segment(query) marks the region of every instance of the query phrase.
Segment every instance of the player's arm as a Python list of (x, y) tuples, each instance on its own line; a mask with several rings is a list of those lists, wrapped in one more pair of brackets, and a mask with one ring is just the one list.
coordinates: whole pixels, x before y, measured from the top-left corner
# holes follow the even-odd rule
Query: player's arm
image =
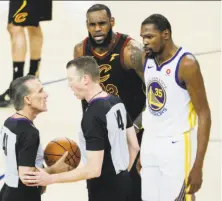
[(207, 98), (203, 79), (198, 62), (197, 62), (193, 56), (186, 56), (181, 62), (180, 68), (179, 71), (179, 79), (181, 76), (181, 80), (185, 82), (188, 91), (195, 110), (197, 114), (198, 118), (198, 145), (196, 158), (195, 163), (194, 165), (199, 167), (202, 168), (207, 147), (209, 139), (211, 123), (211, 114)]
[(73, 57), (76, 58), (83, 56), (83, 41), (75, 45), (74, 50)]
[[(75, 45), (74, 50), (73, 56), (75, 58), (73, 59), (83, 56), (83, 41)], [(82, 106), (82, 111), (84, 112), (86, 109), (88, 105), (87, 101), (86, 100), (82, 100), (81, 102)]]
[(197, 133), (198, 137), (197, 136), (198, 141), (197, 148), (196, 158), (187, 183), (191, 185), (190, 193), (194, 193), (200, 188), (202, 181), (202, 171), (205, 155), (207, 148), (209, 140), (210, 131), (211, 125), (211, 114), (206, 94), (203, 78), (201, 72), (200, 67), (197, 61), (193, 56), (189, 55), (184, 57), (181, 62), (179, 72), (179, 80), (184, 82), (191, 98), (191, 100), (198, 117), (198, 129)]
[(124, 49), (124, 66), (128, 68), (129, 69), (134, 69), (138, 75), (139, 75), (142, 80), (144, 80), (144, 75), (143, 62), (143, 49), (141, 44), (134, 40), (130, 40)]

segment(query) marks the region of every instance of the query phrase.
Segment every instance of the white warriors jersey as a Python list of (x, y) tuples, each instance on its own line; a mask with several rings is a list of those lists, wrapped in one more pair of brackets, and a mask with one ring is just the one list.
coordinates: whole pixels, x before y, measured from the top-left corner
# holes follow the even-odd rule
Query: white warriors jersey
[(165, 136), (171, 136), (180, 135), (189, 130), (193, 128), (196, 124), (196, 114), (193, 107), (188, 91), (187, 92), (185, 83), (181, 83), (178, 78), (179, 65), (182, 58), (187, 55), (193, 55), (182, 48), (179, 48), (173, 57), (160, 65), (158, 65), (156, 60), (148, 58), (145, 62), (144, 69), (144, 74), (146, 87), (147, 99), (147, 107), (144, 113), (143, 121), (143, 125), (147, 131), (148, 135)]

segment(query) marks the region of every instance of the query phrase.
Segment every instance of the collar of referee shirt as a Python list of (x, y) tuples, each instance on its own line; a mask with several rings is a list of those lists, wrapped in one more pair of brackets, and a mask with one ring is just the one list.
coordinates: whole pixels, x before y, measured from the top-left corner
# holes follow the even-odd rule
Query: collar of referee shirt
[(98, 95), (104, 91), (102, 89), (101, 91), (95, 94), (88, 102), (89, 103)]

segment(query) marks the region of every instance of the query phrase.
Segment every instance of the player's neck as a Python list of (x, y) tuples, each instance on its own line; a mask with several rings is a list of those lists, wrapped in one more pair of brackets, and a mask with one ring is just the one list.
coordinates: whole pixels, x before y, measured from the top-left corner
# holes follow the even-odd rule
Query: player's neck
[(178, 48), (173, 42), (171, 43), (170, 43), (167, 45), (166, 46), (162, 53), (156, 57), (156, 60), (159, 65), (160, 65), (171, 58), (172, 57), (174, 56), (178, 49)]
[(37, 114), (38, 113), (34, 111), (30, 111), (28, 108), (24, 108), (24, 109), (17, 111), (14, 117), (17, 118), (21, 118), (22, 117), (26, 118), (31, 121), (32, 121), (36, 118)]
[(94, 52), (98, 54), (103, 54), (110, 50), (115, 43), (117, 38), (117, 34), (113, 32), (112, 34), (112, 38), (110, 44), (109, 45), (105, 47), (106, 46), (102, 47), (96, 47), (94, 48)]
[(99, 84), (96, 84), (94, 85), (88, 89), (87, 94), (85, 97), (85, 98), (88, 103), (92, 101), (94, 99), (100, 97), (106, 96), (107, 94), (107, 93), (103, 91), (103, 90)]

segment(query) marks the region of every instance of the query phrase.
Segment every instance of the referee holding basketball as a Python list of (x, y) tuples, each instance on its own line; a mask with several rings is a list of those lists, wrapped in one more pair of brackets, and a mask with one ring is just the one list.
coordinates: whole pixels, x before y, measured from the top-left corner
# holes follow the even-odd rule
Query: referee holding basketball
[(139, 147), (134, 128), (131, 120), (127, 113), (124, 105), (118, 97), (110, 95), (103, 91), (99, 83), (100, 77), (99, 68), (97, 62), (91, 57), (88, 56), (75, 59), (68, 62), (67, 66), (68, 82), (76, 97), (82, 100), (84, 99), (88, 101), (88, 106), (82, 118), (81, 127), (82, 127), (82, 131), (80, 135), (80, 146), (83, 165), (79, 166), (77, 169), (59, 174), (54, 174), (50, 175), (41, 169), (40, 172), (28, 172), (24, 179), (31, 186), (43, 186), (54, 183), (58, 183), (73, 182), (81, 180), (87, 180), (87, 184), (89, 201), (126, 201), (130, 199), (132, 188), (131, 178), (128, 171), (130, 170), (139, 151)]
[[(47, 111), (47, 107), (46, 103), (48, 95), (44, 90), (40, 82), (36, 77), (30, 75), (28, 76), (18, 78), (11, 83), (10, 88), (11, 95), (14, 107), (17, 112), (8, 118), (7, 118), (0, 132), (0, 145), (3, 150), (6, 170), (5, 175), (5, 183), (0, 192), (0, 201), (41, 201), (41, 188), (37, 187), (28, 187), (23, 179), (25, 171), (34, 171), (36, 170), (35, 166), (43, 167), (43, 151), (41, 147), (39, 132), (33, 122), (39, 113)], [(67, 153), (56, 163), (56, 164), (45, 170), (50, 173), (60, 172), (68, 169), (69, 166), (64, 163)]]

